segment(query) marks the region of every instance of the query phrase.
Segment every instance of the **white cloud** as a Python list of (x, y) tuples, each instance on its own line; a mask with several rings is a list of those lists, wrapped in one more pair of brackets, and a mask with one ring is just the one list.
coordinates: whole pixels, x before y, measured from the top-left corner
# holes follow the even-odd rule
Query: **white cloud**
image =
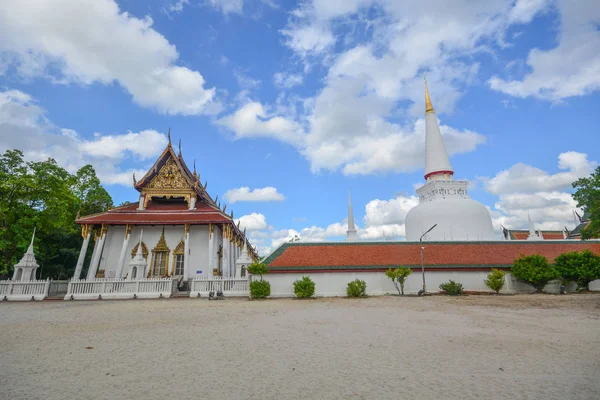
[(537, 14), (545, 9), (547, 9), (551, 3), (551, 0), (517, 0), (514, 6), (509, 13), (509, 22), (520, 23), (529, 23), (533, 18)]
[(492, 89), (503, 92), (512, 96), (524, 98), (531, 96), (550, 101), (559, 101), (565, 98), (584, 95), (600, 89), (600, 54), (597, 50), (600, 46), (600, 31), (597, 26), (600, 21), (600, 8), (596, 0), (556, 0), (560, 14), (561, 22), (558, 45), (550, 50), (532, 49), (528, 55), (527, 62), (531, 72), (525, 75), (522, 80), (512, 80), (508, 81), (496, 76), (489, 79), (489, 84)]
[(221, 107), (215, 101), (215, 88), (205, 88), (204, 77), (197, 71), (176, 65), (178, 54), (176, 48), (163, 36), (152, 28), (153, 22), (149, 16), (141, 19), (120, 11), (118, 5), (112, 0), (96, 0), (92, 2), (82, 2), (78, 0), (58, 0), (50, 2), (42, 2), (31, 0), (5, 0), (0, 3), (0, 52), (10, 55), (11, 64), (15, 65), (20, 75), (24, 77), (45, 77), (55, 82), (88, 85), (94, 83), (109, 85), (116, 82), (129, 92), (137, 104), (155, 109), (166, 114), (192, 115), (217, 112)]
[(235, 220), (237, 224), (239, 222), (242, 230), (246, 229), (249, 231), (259, 231), (267, 228), (266, 218), (263, 214), (257, 213), (251, 213), (251, 214), (243, 216)]
[(131, 156), (144, 160), (156, 156), (163, 150), (167, 143), (166, 135), (153, 130), (106, 135), (97, 134), (91, 139), (82, 138), (76, 131), (64, 128), (59, 130), (47, 119), (45, 110), (39, 106), (31, 96), (18, 90), (0, 91), (0, 151), (11, 149), (21, 149), (28, 160), (44, 160), (50, 157), (56, 159), (62, 167), (73, 173), (86, 164), (93, 165), (102, 183), (132, 186), (132, 173), (142, 176), (146, 171), (137, 169), (123, 169), (118, 164)]
[(572, 230), (575, 226), (573, 219), (573, 211), (577, 205), (570, 192), (572, 182), (593, 172), (598, 163), (588, 160), (587, 154), (570, 151), (562, 153), (558, 156), (558, 168), (566, 171), (553, 174), (526, 164), (520, 163), (500, 172), (492, 178), (483, 178), (485, 190), (498, 196), (494, 209), (490, 209), (495, 228), (499, 230), (501, 224), (510, 229), (527, 229), (529, 214), (534, 222), (536, 229), (561, 230), (566, 226)]
[(518, 163), (507, 169), (500, 172), (493, 178), (482, 178), (484, 182), (486, 191), (498, 195), (510, 193), (525, 193), (542, 192), (569, 189), (572, 183), (579, 178), (587, 176), (595, 169), (597, 163), (588, 160), (587, 154), (570, 151), (559, 154), (558, 159), (558, 167), (562, 170), (568, 171), (551, 174), (538, 168), (522, 163)]
[(286, 36), (286, 45), (303, 57), (320, 54), (332, 47), (335, 42), (335, 38), (328, 28), (316, 25), (306, 25), (304, 26), (295, 26), (281, 31), (284, 36)]
[(185, 6), (189, 5), (190, 0), (178, 0), (173, 3), (169, 4), (166, 10), (171, 13), (178, 13), (182, 11), (184, 7)]
[(224, 117), (217, 120), (216, 123), (229, 129), (236, 134), (236, 138), (261, 137), (271, 137), (289, 143), (297, 143), (302, 141), (302, 129), (296, 122), (279, 116), (270, 116), (265, 108), (260, 102), (248, 102), (232, 114)]
[(221, 11), (225, 15), (233, 13), (238, 14), (242, 14), (243, 10), (244, 0), (207, 0), (207, 3), (213, 7)]
[(291, 88), (298, 85), (302, 84), (303, 80), (303, 76), (298, 74), (289, 74), (281, 72), (274, 73), (274, 83), (277, 87), (287, 89)]
[(272, 187), (257, 188), (252, 190), (248, 187), (239, 187), (241, 188), (231, 189), (226, 192), (224, 196), (225, 200), (233, 204), (234, 203), (242, 201), (251, 201), (255, 202), (260, 201), (282, 201), (286, 198), (280, 193), (278, 193), (276, 188)]

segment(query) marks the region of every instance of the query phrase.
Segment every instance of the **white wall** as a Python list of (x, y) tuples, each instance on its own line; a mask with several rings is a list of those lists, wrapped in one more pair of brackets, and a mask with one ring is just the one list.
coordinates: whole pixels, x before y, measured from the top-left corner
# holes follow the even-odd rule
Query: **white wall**
[[(308, 275), (315, 283), (315, 296), (346, 296), (347, 284), (356, 279), (364, 280), (367, 284), (367, 295), (398, 294), (390, 279), (382, 272), (330, 272), (328, 273), (312, 273), (308, 274), (291, 273), (280, 273), (263, 275), (263, 279), (271, 282), (271, 297), (294, 297), (293, 283), (304, 275)], [(436, 293), (440, 291), (439, 285), (452, 279), (463, 285), (464, 290), (469, 291), (491, 292), (484, 282), (489, 272), (479, 271), (426, 271), (425, 276), (427, 292)], [(518, 282), (512, 278), (510, 274), (506, 274), (506, 284), (501, 293), (526, 293), (535, 291), (531, 286)], [(414, 271), (406, 280), (404, 290), (406, 294), (416, 294), (422, 287), (422, 276), (420, 272)], [(552, 283), (545, 288), (547, 292), (558, 293), (558, 284)], [(590, 283), (590, 290), (600, 290), (600, 280)], [(567, 289), (574, 290), (572, 285)], [(254, 280), (260, 277), (253, 277)]]
[[(208, 266), (208, 225), (193, 225), (190, 229), (190, 247), (188, 271), (188, 278), (199, 276), (212, 276), (212, 272)], [(105, 277), (111, 277), (116, 273), (119, 259), (124, 240), (125, 226), (111, 226), (108, 230), (99, 268), (105, 270)], [(123, 271), (123, 276), (128, 273), (128, 264), (131, 260), (131, 253), (139, 240), (141, 228), (143, 231), (143, 241), (149, 250), (148, 262), (151, 262), (152, 251), (156, 246), (162, 234), (163, 226), (147, 226), (136, 226), (132, 229), (126, 251), (125, 264)], [(169, 257), (168, 264), (169, 272), (173, 271), (173, 252), (177, 246), (184, 238), (184, 225), (168, 225), (164, 227), (167, 245), (171, 251)], [(215, 227), (214, 261), (214, 268), (217, 264), (216, 252), (220, 243), (220, 231)]]

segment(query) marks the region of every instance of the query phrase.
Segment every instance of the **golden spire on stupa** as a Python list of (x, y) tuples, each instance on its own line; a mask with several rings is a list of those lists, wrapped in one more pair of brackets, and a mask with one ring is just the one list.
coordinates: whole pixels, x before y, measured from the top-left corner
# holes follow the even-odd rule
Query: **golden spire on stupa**
[(427, 82), (426, 78), (424, 79), (425, 91), (426, 109), (426, 113), (433, 112), (434, 112), (434, 110), (431, 101), (430, 96), (428, 91)]

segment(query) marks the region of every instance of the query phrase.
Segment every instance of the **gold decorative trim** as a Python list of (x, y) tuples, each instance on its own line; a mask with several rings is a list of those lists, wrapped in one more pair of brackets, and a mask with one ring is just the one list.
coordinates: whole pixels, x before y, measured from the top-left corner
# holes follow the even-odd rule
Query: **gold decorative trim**
[(191, 225), (189, 224), (184, 224), (184, 233), (186, 237), (189, 235), (191, 229)]
[(87, 224), (83, 225), (82, 226), (82, 236), (85, 240), (89, 236), (92, 230), (92, 226)]
[(149, 270), (148, 277), (153, 276), (160, 276), (154, 273), (156, 253), (166, 253), (165, 257), (166, 261), (165, 270), (165, 276), (170, 276), (169, 271), (169, 259), (170, 249), (168, 248), (164, 234), (164, 226), (162, 232), (162, 233), (160, 238), (156, 246), (152, 251), (152, 256)]
[(100, 234), (100, 238), (101, 238), (107, 233), (108, 229), (109, 226), (104, 224), (103, 223), (101, 229)]
[(428, 90), (427, 83), (426, 79), (424, 83), (425, 85), (425, 89), (426, 107), (426, 113), (434, 112), (434, 108), (433, 108)]
[(209, 230), (209, 239), (212, 239), (214, 231), (214, 224), (210, 223), (208, 228)]
[(128, 238), (131, 233), (133, 227), (131, 226), (133, 225), (128, 224), (126, 225), (125, 234), (125, 239), (129, 239)]
[[(171, 275), (175, 275), (176, 263), (178, 254), (179, 255), (183, 255), (184, 257), (184, 264), (185, 262), (185, 257), (187, 256), (185, 253), (185, 244), (183, 240), (176, 246), (176, 247), (173, 251), (172, 262), (172, 266), (173, 270)], [(185, 268), (184, 271), (185, 273)]]
[[(145, 243), (143, 241), (142, 244), (142, 253), (143, 257), (147, 260), (149, 251)], [(139, 243), (136, 243), (131, 253), (131, 257), (134, 258), (137, 252), (139, 245)]]

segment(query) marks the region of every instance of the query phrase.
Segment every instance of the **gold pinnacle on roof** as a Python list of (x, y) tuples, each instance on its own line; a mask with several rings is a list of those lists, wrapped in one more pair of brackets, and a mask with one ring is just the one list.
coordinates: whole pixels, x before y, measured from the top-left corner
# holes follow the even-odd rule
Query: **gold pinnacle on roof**
[(427, 81), (425, 78), (424, 82), (425, 88), (426, 109), (426, 113), (433, 112), (435, 112), (434, 111), (429, 94), (427, 85)]

